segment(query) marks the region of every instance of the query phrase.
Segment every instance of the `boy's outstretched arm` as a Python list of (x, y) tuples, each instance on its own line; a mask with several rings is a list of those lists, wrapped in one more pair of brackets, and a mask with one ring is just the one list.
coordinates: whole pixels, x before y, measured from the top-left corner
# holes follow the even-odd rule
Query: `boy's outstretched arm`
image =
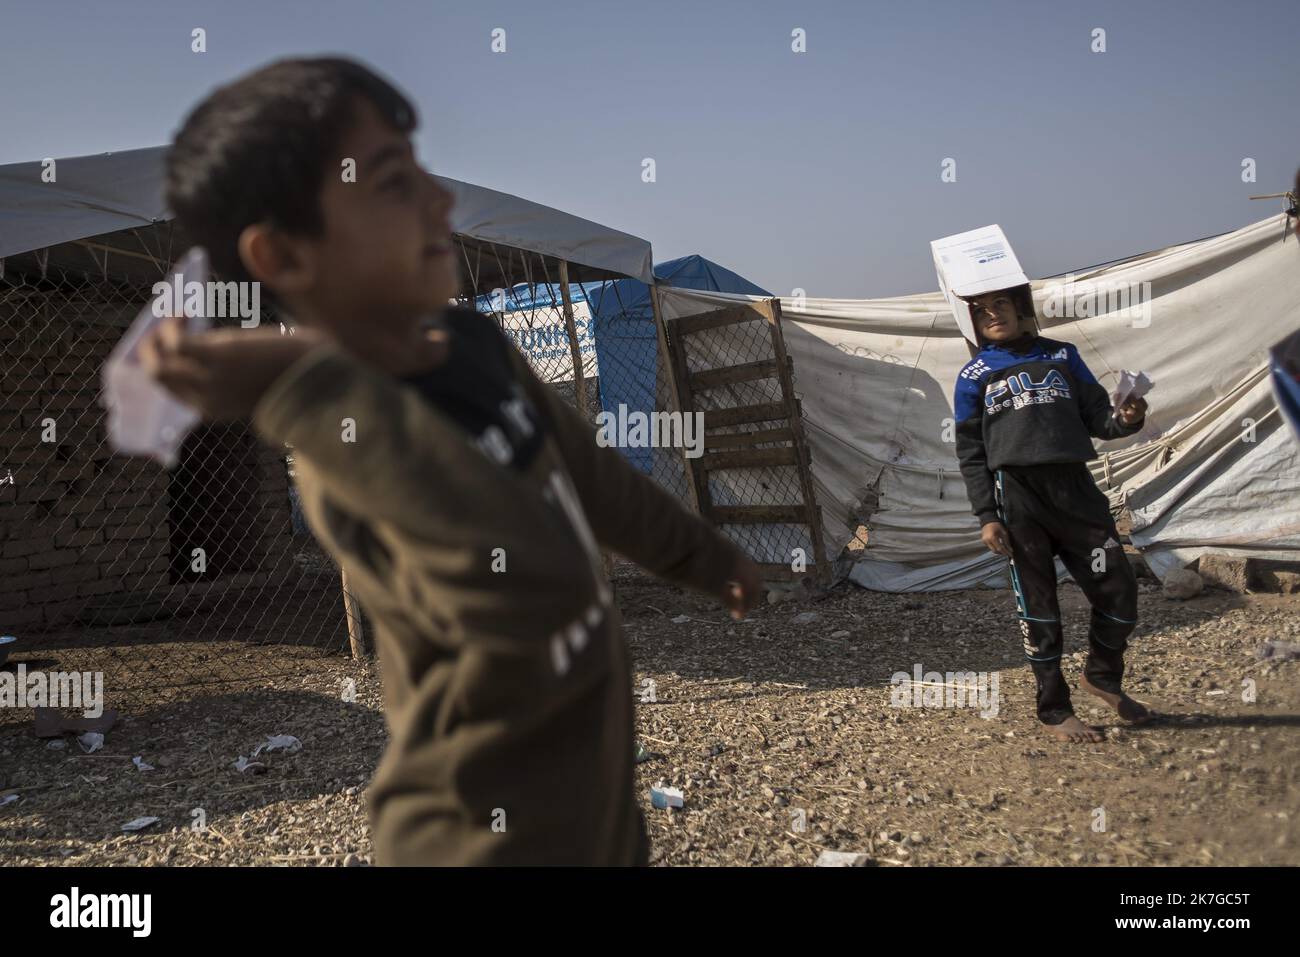
[[(561, 561), (535, 531), (546, 526), (541, 500), (515, 472), (492, 464), (451, 420), (437, 413), (416, 390), (305, 331), (291, 338), (268, 330), (222, 330), (189, 335), (173, 323), (141, 349), (146, 367), (164, 387), (214, 421), (251, 417), (256, 431), (274, 447), (290, 444), (301, 469), (309, 468), (331, 503), (372, 528), (381, 523), (400, 529), (419, 553), (422, 566), (436, 573), (422, 583), (420, 601), (437, 610), (452, 645), (471, 639), (505, 651), (530, 651), (533, 637), (545, 637), (570, 622), (572, 609), (558, 601), (572, 575), (572, 564)], [(509, 551), (509, 589), (498, 575), (484, 574), (497, 547)], [(507, 600), (523, 626), (507, 637), (500, 634), (501, 604)]]
[[(706, 522), (683, 508), (676, 498), (630, 464), (616, 448), (597, 445), (594, 428), (533, 373), (527, 362), (512, 345), (509, 352), (517, 374), (532, 400), (545, 411), (554, 428), (556, 440), (597, 541), (657, 575), (678, 584), (692, 587), (722, 599), (734, 612), (748, 610), (757, 599), (761, 586), (758, 567), (738, 548)], [(739, 583), (742, 595), (733, 597), (729, 583)]]
[(1120, 410), (1114, 410), (1105, 388), (1098, 382), (1072, 344), (1069, 348), (1069, 367), (1079, 390), (1079, 408), (1089, 434), (1096, 438), (1106, 440), (1122, 438), (1138, 432), (1144, 424), (1146, 403), (1140, 399), (1128, 403)]

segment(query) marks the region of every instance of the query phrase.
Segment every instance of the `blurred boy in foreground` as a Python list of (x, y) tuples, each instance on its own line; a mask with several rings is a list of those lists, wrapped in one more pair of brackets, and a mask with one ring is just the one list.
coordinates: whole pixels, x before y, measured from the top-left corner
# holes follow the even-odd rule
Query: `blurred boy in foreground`
[[(391, 740), (369, 793), (377, 862), (385, 864), (636, 864), (649, 859), (644, 826), (633, 792), (633, 711), (628, 654), (598, 549), (603, 546), (674, 582), (714, 595), (738, 617), (751, 607), (761, 586), (755, 564), (610, 448), (597, 447), (593, 428), (542, 384), (490, 319), (446, 304), (458, 292), (448, 193), (417, 163), (408, 137), (417, 123), (412, 105), (388, 83), (357, 63), (336, 59), (279, 61), (214, 92), (189, 115), (167, 157), (167, 198), (180, 226), (224, 280), (257, 281), (295, 318), (297, 335), (237, 328), (191, 336), (176, 322), (166, 324), (141, 351), (158, 381), (213, 420), (250, 416), (258, 433), (273, 446), (293, 446), (303, 509), (316, 536), (343, 567), (375, 627)], [(355, 182), (339, 174), (355, 160)]]

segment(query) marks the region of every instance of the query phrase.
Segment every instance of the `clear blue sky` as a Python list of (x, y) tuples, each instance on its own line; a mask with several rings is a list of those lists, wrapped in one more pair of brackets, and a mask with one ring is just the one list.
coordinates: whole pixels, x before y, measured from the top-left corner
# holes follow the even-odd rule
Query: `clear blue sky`
[[(1041, 276), (1231, 229), (1278, 211), (1279, 202), (1247, 202), (1248, 194), (1288, 188), (1300, 159), (1300, 2), (953, 2), (872, 4), (841, 2), (407, 2), (98, 1), (0, 4), (0, 164), (165, 143), (189, 107), (213, 86), (278, 56), (338, 52), (368, 60), (409, 92), (422, 110), (419, 152), (434, 170), (558, 207), (652, 240), (657, 261), (699, 251), (783, 296), (800, 286), (811, 296), (874, 297), (935, 289), (928, 240), (991, 222), (1002, 224), (1028, 273)], [(192, 28), (206, 28), (208, 52), (190, 52)], [(1105, 28), (1107, 53), (1090, 53), (1091, 30)], [(507, 53), (490, 52), (490, 30), (506, 30)], [(1257, 184), (1241, 182), (1244, 157), (1258, 161)], [(944, 157), (957, 160), (957, 182), (939, 181)], [(657, 161), (657, 183), (640, 180), (644, 157)], [(807, 31), (807, 53), (790, 51), (795, 27)]]

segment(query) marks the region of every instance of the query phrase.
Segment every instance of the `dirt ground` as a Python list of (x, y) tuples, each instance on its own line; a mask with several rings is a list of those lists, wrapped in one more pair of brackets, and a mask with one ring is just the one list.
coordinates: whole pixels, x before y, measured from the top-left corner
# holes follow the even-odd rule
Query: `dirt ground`
[[(1104, 743), (1070, 746), (1045, 737), (1033, 717), (1033, 679), (1023, 660), (1009, 593), (985, 591), (893, 596), (842, 585), (819, 597), (767, 605), (739, 624), (706, 601), (633, 573), (619, 573), (615, 581), (635, 662), (639, 741), (652, 755), (637, 767), (637, 789), (647, 816), (656, 865), (810, 865), (824, 849), (862, 853), (875, 865), (1300, 864), (1300, 662), (1261, 662), (1256, 652), (1267, 639), (1300, 640), (1300, 597), (1207, 592), (1188, 602), (1167, 601), (1152, 582), (1142, 582), (1141, 621), (1129, 655), (1130, 692), (1165, 715), (1154, 725), (1129, 730), (1082, 692), (1074, 700), (1082, 718), (1107, 729)], [(316, 649), (215, 641), (203, 645), (204, 660), (240, 663), (250, 678), (222, 686), (177, 689), (128, 708), (100, 751), (85, 755), (71, 737), (60, 751), (30, 733), (30, 711), (0, 715), (0, 797), (18, 795), (0, 809), (0, 864), (353, 865), (372, 861), (363, 792), (385, 741), (377, 668)], [(972, 707), (895, 707), (890, 676), (920, 665), (924, 672), (974, 671), (998, 676), (997, 715), (987, 718)], [(169, 648), (164, 621), (146, 642), (114, 644), (117, 661), (157, 669), (172, 654), (194, 655), (194, 648)], [(1061, 589), (1069, 652), (1085, 647), (1086, 605), (1075, 586)], [(260, 755), (265, 769), (237, 772), (232, 763), (277, 733), (297, 736), (303, 749)], [(659, 781), (685, 792), (682, 810), (653, 810), (649, 790)], [(143, 815), (160, 819), (138, 834), (122, 834), (120, 826)], [(1067, 655), (1067, 673), (1078, 674), (1082, 655)], [(155, 767), (140, 772), (135, 755)]]

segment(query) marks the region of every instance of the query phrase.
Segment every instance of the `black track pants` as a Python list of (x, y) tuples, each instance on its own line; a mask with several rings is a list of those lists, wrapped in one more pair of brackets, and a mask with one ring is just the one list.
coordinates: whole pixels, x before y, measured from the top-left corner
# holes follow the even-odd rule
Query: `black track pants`
[(1047, 724), (1057, 724), (1073, 714), (1069, 690), (1060, 667), (1063, 645), (1054, 557), (1058, 556), (1092, 606), (1086, 676), (1099, 689), (1119, 693), (1123, 672), (1123, 653), (1138, 618), (1136, 577), (1122, 550), (1106, 498), (1083, 463), (1004, 468), (996, 473), (999, 510), (1010, 537), (1013, 555), (1011, 571), (1026, 654), (1036, 678), (1038, 718)]

